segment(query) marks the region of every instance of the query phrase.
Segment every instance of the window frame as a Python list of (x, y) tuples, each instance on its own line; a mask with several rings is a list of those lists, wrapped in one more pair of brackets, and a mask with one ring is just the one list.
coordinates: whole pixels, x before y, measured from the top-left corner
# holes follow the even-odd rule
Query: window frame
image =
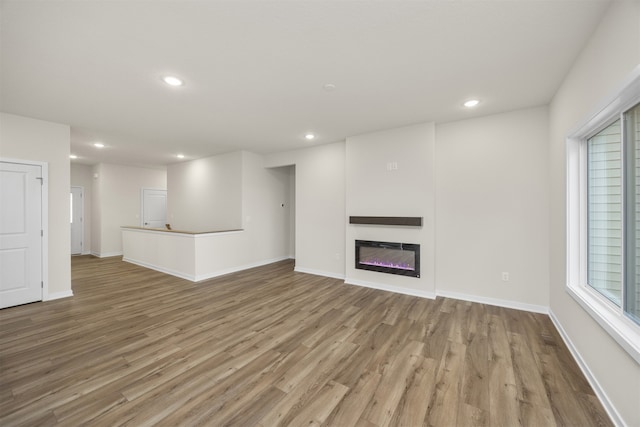
[[(567, 265), (566, 291), (640, 364), (640, 326), (627, 316), (624, 311), (625, 286), (622, 290), (622, 302), (620, 307), (601, 294), (587, 283), (587, 246), (588, 242), (587, 203), (587, 139), (604, 129), (640, 102), (640, 66), (638, 66), (609, 100), (600, 108), (572, 131), (566, 137), (567, 161), (567, 215), (566, 219), (567, 245)], [(624, 121), (620, 121), (624, 133)], [(623, 247), (626, 233), (623, 231)], [(623, 181), (623, 196), (625, 190)]]

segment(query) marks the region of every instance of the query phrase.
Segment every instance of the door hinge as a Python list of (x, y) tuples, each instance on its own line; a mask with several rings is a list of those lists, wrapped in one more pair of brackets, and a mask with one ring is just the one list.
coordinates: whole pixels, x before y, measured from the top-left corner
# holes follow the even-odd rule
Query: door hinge
[(41, 230), (41, 237), (43, 237), (44, 233), (43, 235), (43, 230)]
[(41, 288), (43, 288), (43, 281), (41, 281)]

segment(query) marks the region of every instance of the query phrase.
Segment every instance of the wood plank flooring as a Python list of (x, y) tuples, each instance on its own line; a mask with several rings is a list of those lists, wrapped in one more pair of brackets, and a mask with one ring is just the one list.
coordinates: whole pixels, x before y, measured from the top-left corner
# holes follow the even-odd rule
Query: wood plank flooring
[(194, 283), (123, 262), (118, 258), (99, 259), (87, 256), (72, 258), (74, 297), (0, 310), (0, 426), (94, 425), (167, 426), (461, 426), (610, 426), (610, 420), (547, 316), (444, 298), (431, 300), (347, 285), (338, 280), (293, 272), (293, 262), (286, 261), (198, 283)]

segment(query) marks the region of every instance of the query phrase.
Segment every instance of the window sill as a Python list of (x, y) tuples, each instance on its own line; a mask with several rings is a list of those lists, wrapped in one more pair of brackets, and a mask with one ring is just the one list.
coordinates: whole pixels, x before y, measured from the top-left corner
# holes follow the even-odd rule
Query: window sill
[(608, 306), (609, 302), (603, 301), (601, 297), (584, 288), (568, 285), (566, 288), (568, 293), (591, 315), (602, 328), (606, 330), (609, 334), (636, 362), (640, 364), (640, 328), (632, 321), (617, 311)]

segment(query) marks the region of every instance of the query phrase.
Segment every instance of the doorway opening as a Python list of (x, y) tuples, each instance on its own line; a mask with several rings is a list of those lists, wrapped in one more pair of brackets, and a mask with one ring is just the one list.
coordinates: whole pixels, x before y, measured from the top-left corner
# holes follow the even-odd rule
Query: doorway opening
[(141, 204), (141, 227), (148, 228), (165, 228), (167, 223), (166, 209), (167, 205), (167, 190), (157, 189), (142, 189)]
[(84, 231), (84, 188), (79, 186), (71, 186), (70, 197), (70, 221), (71, 255), (79, 255), (83, 253)]
[(48, 222), (48, 193), (47, 189), (48, 169), (47, 163), (5, 159), (0, 162), (0, 266), (0, 308), (4, 308), (46, 299), (48, 288), (46, 277), (48, 254), (47, 250)]

